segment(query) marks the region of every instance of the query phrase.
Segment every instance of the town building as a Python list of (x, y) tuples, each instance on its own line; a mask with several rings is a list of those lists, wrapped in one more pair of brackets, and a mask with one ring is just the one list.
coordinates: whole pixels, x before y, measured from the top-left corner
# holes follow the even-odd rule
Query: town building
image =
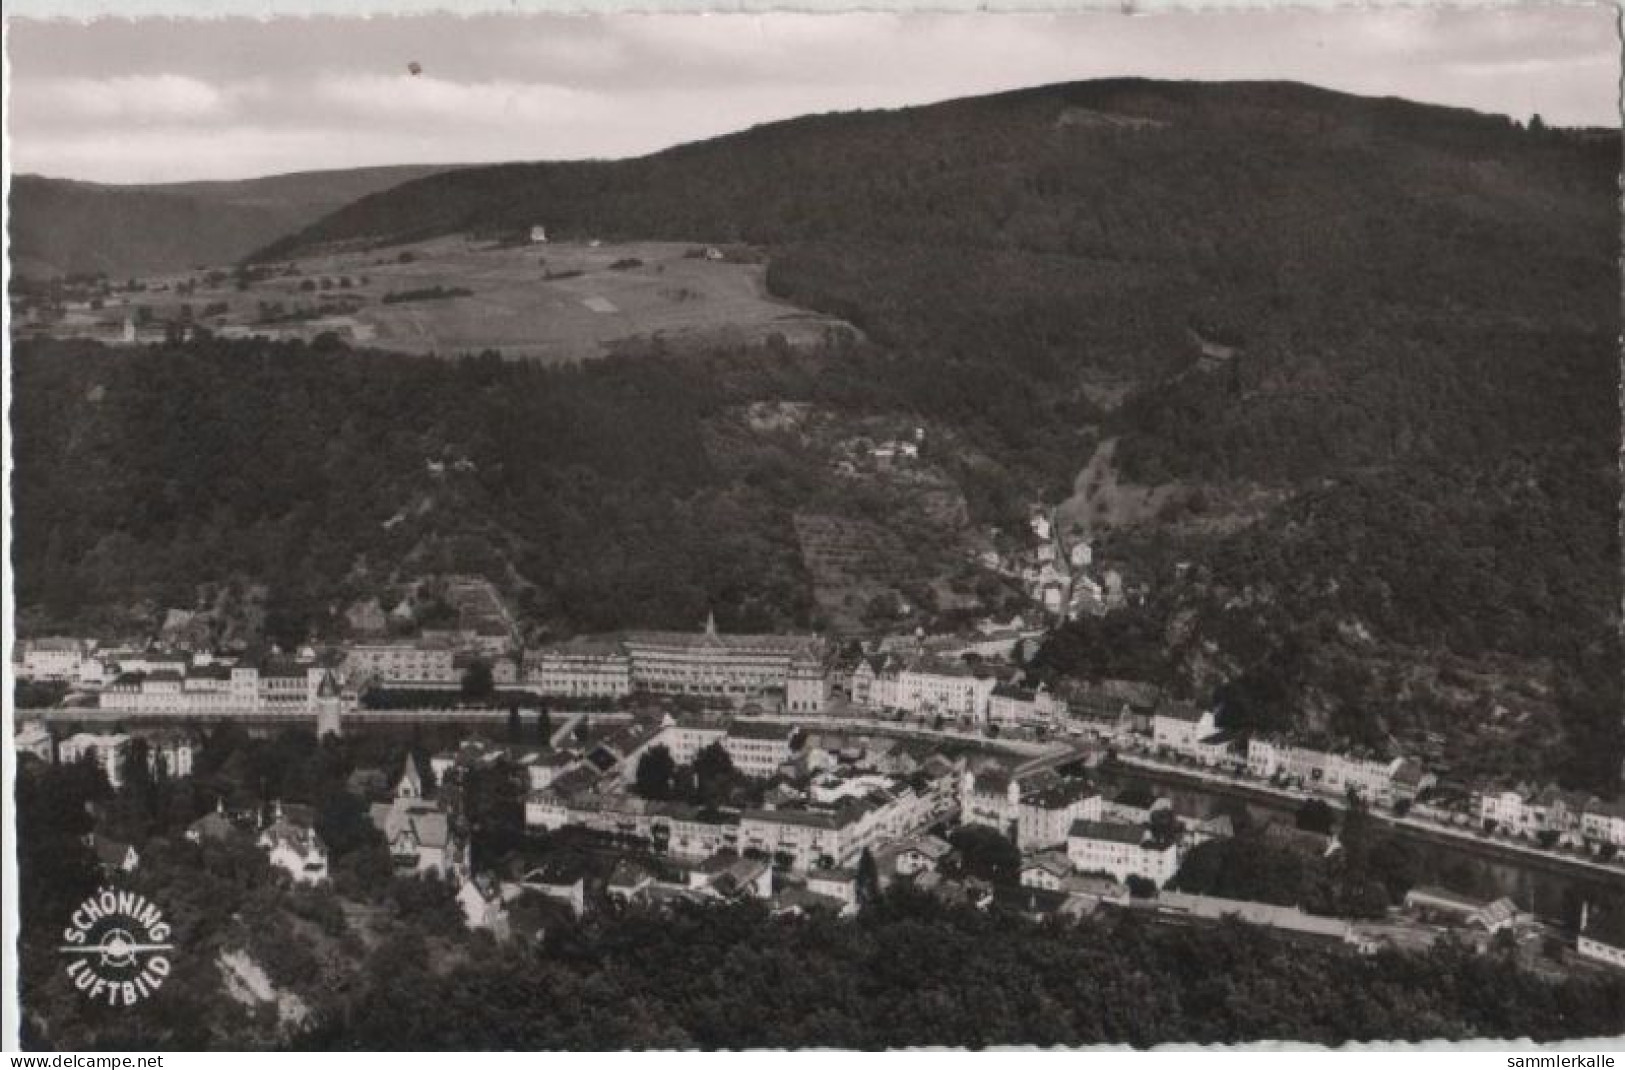
[(535, 685), (544, 695), (578, 699), (619, 699), (630, 695), (633, 689), (631, 657), (618, 639), (613, 637), (579, 636), (564, 642), (526, 653), (522, 675), (525, 682)]
[(424, 799), (422, 779), (410, 753), (404, 760), (404, 766), (390, 802), (373, 804), (370, 810), (372, 823), (384, 837), (396, 869), (415, 874), (431, 873), (443, 877), (456, 874), (461, 870), (459, 851), (454, 843), (448, 816), (438, 804)]
[(1538, 827), (1533, 811), (1525, 806), (1526, 790), (1507, 789), (1484, 791), (1479, 798), (1479, 818), (1488, 826), (1492, 825), (1499, 830), (1512, 834), (1532, 835)]
[(1374, 804), (1391, 806), (1395, 798), (1394, 773), (1403, 766), (1405, 759), (1378, 759), (1318, 750), (1254, 737), (1247, 744), (1246, 764), (1249, 774), (1264, 779), (1279, 778), (1307, 789), (1336, 796), (1352, 792)]
[(1591, 922), (1590, 902), (1583, 902), (1577, 948), (1579, 955), (1585, 958), (1615, 967), (1625, 968), (1625, 947), (1616, 940), (1602, 938), (1600, 934), (1594, 931)]
[(731, 900), (750, 899), (764, 901), (771, 899), (773, 892), (773, 872), (770, 863), (758, 858), (741, 857), (732, 850), (724, 850), (706, 859), (687, 874), (687, 887), (692, 890), (705, 893), (708, 898)]
[(737, 850), (739, 841), (739, 815), (729, 813), (707, 812), (681, 803), (662, 802), (649, 805), (647, 810), (649, 835), (655, 851), (683, 861), (698, 861), (724, 852)]
[[(122, 672), (103, 687), (98, 696), (99, 708), (133, 714), (183, 714), (278, 713), (301, 714), (320, 712), (324, 698), (345, 702), (329, 669), (313, 663), (266, 660), (257, 664), (188, 664), (183, 670), (157, 669)], [(324, 681), (329, 694), (323, 696)]]
[(814, 869), (807, 872), (806, 883), (807, 891), (839, 901), (846, 908), (857, 907), (857, 886), (855, 870), (847, 869)]
[(1586, 840), (1596, 844), (1611, 844), (1617, 847), (1625, 845), (1625, 802), (1590, 799), (1581, 814), (1581, 832)]
[(922, 873), (938, 871), (953, 853), (953, 846), (936, 836), (926, 835), (904, 840), (894, 854), (893, 870), (899, 877), (913, 877)]
[(63, 637), (50, 637), (15, 641), (14, 670), (18, 679), (31, 681), (72, 683), (77, 680), (83, 663), (90, 658), (92, 646), (81, 639)]
[(776, 775), (782, 766), (794, 758), (793, 742), (798, 730), (791, 726), (767, 722), (759, 723), (737, 720), (729, 725), (721, 741), (736, 769), (745, 775), (759, 779), (767, 779)]
[(813, 685), (813, 674), (822, 675), (824, 659), (821, 640), (807, 635), (724, 635), (718, 631), (712, 615), (702, 633), (640, 631), (627, 633), (622, 642), (630, 657), (633, 688), (657, 694), (684, 695), (725, 701), (738, 705), (753, 699), (774, 698), (788, 702), (792, 675), (797, 678), (796, 702), (823, 706), (822, 684)]
[(992, 673), (973, 670), (968, 664), (917, 653), (905, 659), (889, 655), (866, 659), (853, 674), (853, 701), (873, 709), (892, 710), (926, 716), (941, 716), (980, 724), (987, 722), (990, 697), (998, 681)]
[(1132, 876), (1148, 879), (1160, 888), (1175, 876), (1179, 863), (1178, 845), (1173, 841), (1160, 842), (1144, 827), (1108, 822), (1081, 820), (1074, 823), (1067, 838), (1067, 856), (1078, 873), (1107, 874), (1124, 883)]
[(586, 912), (585, 875), (581, 868), (566, 861), (550, 860), (527, 871), (519, 883), (521, 887), (567, 905), (574, 916), (579, 917)]
[(324, 884), (328, 878), (328, 850), (320, 837), (310, 825), (289, 815), (285, 815), (279, 802), (275, 820), (261, 832), (258, 838), (258, 846), (265, 851), (270, 864), (285, 871), (296, 884)]
[(1024, 887), (1052, 891), (1061, 891), (1067, 878), (1072, 875), (1072, 866), (1065, 854), (1047, 851), (1025, 857), (1020, 870), (1020, 884)]
[(147, 760), (151, 772), (156, 776), (160, 769), (169, 777), (188, 777), (192, 774), (196, 747), (196, 741), (188, 731), (159, 731), (146, 736)]
[(223, 799), (217, 799), (215, 809), (190, 824), (185, 835), (188, 840), (197, 844), (226, 842), (236, 834), (237, 828), (225, 814)]
[(738, 706), (754, 700), (776, 701), (792, 712), (818, 712), (827, 704), (829, 683), (820, 639), (803, 635), (726, 635), (719, 632), (712, 616), (701, 633), (636, 631), (617, 636), (579, 637), (526, 655), (523, 677), (545, 694), (573, 698), (620, 699), (636, 691), (720, 700)]
[(1011, 684), (996, 684), (989, 693), (987, 721), (1002, 728), (1031, 727), (1055, 727), (1066, 717), (1066, 705), (1057, 699), (1042, 685), (1034, 689), (1021, 688)]
[(966, 770), (961, 777), (960, 796), (960, 821), (965, 824), (983, 825), (994, 829), (1014, 840), (1020, 816), (1021, 784), (1001, 768), (980, 771)]
[(70, 764), (85, 760), (91, 761), (100, 769), (110, 785), (117, 789), (123, 782), (124, 767), (130, 743), (130, 737), (122, 733), (100, 733), (80, 732), (59, 741), (57, 749), (57, 757), (60, 764)]
[(1157, 747), (1183, 754), (1193, 754), (1199, 741), (1217, 733), (1214, 710), (1200, 709), (1187, 703), (1171, 701), (1158, 706), (1152, 717), (1152, 739)]
[(463, 913), (465, 925), (471, 930), (490, 932), (498, 940), (504, 940), (510, 935), (506, 899), (498, 882), (485, 873), (464, 881), (457, 891), (457, 902)]
[(360, 690), (369, 685), (397, 686), (402, 685), (456, 685), (460, 681), (454, 665), (455, 651), (451, 645), (426, 641), (399, 641), (395, 642), (366, 642), (354, 644), (348, 648), (343, 667), (346, 685), (352, 690)]
[(775, 862), (797, 872), (854, 866), (864, 849), (878, 849), (884, 842), (912, 837), (940, 817), (937, 794), (929, 788), (922, 790), (904, 780), (897, 780), (889, 789), (870, 792), (861, 798), (844, 798), (832, 806), (783, 807), (770, 810), (746, 810), (740, 817), (739, 842), (742, 850), (753, 850), (773, 858)]
[(1086, 781), (1079, 779), (1054, 779), (1021, 792), (1017, 809), (1017, 847), (1025, 853), (1066, 845), (1072, 827), (1079, 820), (1100, 821), (1103, 816), (1103, 798), (1099, 790)]
[(110, 874), (134, 872), (139, 866), (140, 855), (131, 844), (94, 833), (86, 835), (85, 840), (95, 858), (98, 868)]
[(1425, 919), (1480, 929), (1491, 934), (1512, 926), (1520, 919), (1513, 900), (1503, 898), (1492, 901), (1482, 901), (1435, 886), (1416, 886), (1407, 891), (1404, 902), (1406, 909)]
[(29, 721), (18, 724), (15, 729), (14, 740), (14, 748), (19, 755), (27, 754), (46, 762), (53, 761), (54, 743), (50, 732), (42, 721)]

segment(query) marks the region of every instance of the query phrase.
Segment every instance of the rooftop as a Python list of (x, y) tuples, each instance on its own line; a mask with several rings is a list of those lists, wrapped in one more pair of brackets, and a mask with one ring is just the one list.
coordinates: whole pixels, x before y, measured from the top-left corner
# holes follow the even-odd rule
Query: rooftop
[(1155, 710), (1155, 716), (1159, 718), (1166, 718), (1189, 723), (1198, 723), (1202, 718), (1205, 711), (1190, 703), (1175, 701), (1170, 701), (1162, 704)]
[(1074, 822), (1069, 831), (1069, 839), (1084, 839), (1138, 845), (1145, 839), (1146, 831), (1139, 826), (1110, 822), (1080, 820)]
[(574, 637), (566, 641), (545, 647), (540, 652), (542, 656), (573, 657), (594, 657), (599, 658), (624, 656), (626, 651), (619, 637), (612, 635), (588, 635)]
[(797, 730), (795, 726), (770, 722), (758, 722), (742, 720), (736, 720), (728, 726), (726, 733), (729, 738), (776, 741), (787, 741)]
[(1060, 809), (1071, 805), (1083, 799), (1100, 794), (1099, 790), (1087, 781), (1079, 779), (1062, 779), (1048, 783), (1022, 794), (1021, 804), (1046, 809)]

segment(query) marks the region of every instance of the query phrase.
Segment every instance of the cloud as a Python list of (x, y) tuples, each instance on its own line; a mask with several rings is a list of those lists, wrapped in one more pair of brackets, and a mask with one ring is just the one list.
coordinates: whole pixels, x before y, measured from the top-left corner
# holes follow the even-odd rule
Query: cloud
[(215, 120), (224, 117), (231, 111), (231, 95), (201, 80), (178, 74), (118, 76), (100, 79), (80, 78), (51, 79), (28, 87), (27, 101), (38, 111), (46, 104), (64, 121), (126, 121), (139, 122)]
[(1611, 8), (1551, 7), (1471, 11), (1433, 9), (1165, 13), (1129, 19), (1113, 14), (1012, 15), (960, 14), (522, 16), (194, 20), (13, 21), (9, 25), (12, 166), (105, 182), (220, 177), (391, 162), (467, 162), (630, 155), (811, 112), (902, 106), (1051, 82), (1124, 75), (1193, 79), (1291, 79), (1349, 92), (1394, 96), (1524, 116), (1536, 111), (1558, 124), (1617, 124), (1618, 52)]
[(474, 82), (459, 82), (422, 75), (414, 76), (404, 73), (397, 76), (369, 75), (324, 77), (315, 84), (312, 96), (318, 104), (337, 109), (361, 119), (420, 122), (444, 121), (479, 125), (553, 121), (602, 107), (603, 103), (595, 94), (565, 86), (502, 80)]

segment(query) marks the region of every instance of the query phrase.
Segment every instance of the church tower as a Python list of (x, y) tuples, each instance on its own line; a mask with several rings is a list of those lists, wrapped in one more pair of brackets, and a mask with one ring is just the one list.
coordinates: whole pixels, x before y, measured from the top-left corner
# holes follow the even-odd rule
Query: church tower
[(343, 701), (341, 692), (331, 670), (327, 670), (324, 674), (317, 693), (317, 725), (316, 732), (318, 740), (329, 734), (342, 736), (342, 711)]

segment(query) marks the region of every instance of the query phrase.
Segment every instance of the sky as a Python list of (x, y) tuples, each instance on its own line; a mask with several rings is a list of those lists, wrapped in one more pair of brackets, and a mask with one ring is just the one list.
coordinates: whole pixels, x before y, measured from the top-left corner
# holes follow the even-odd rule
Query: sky
[(806, 113), (899, 106), (1054, 82), (1123, 75), (1200, 80), (1289, 79), (1366, 95), (1391, 95), (1568, 125), (1618, 125), (1620, 47), (1610, 6), (1547, 6), (1486, 11), (1412, 9), (1135, 15), (845, 14), (534, 16), (48, 21), (8, 20), (10, 168), (18, 172), (118, 183), (219, 179), (362, 165), (622, 157)]

